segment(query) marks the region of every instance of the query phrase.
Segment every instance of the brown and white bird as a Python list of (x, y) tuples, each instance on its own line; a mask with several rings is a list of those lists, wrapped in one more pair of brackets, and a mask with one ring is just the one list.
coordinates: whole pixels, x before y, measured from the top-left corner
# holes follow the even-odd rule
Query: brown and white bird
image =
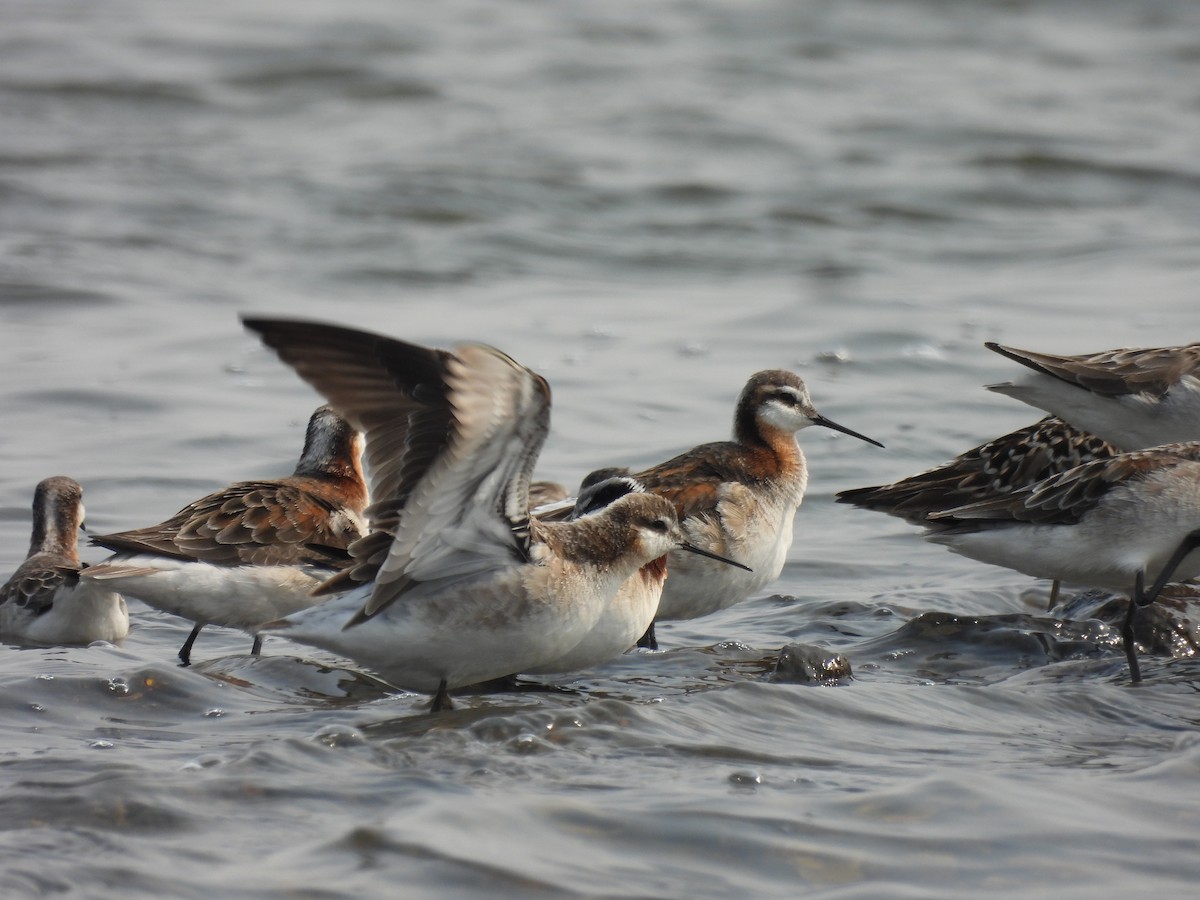
[(494, 348), (469, 344), (450, 351), (429, 349), (378, 335), (321, 323), (245, 318), (245, 324), (366, 436), (366, 455), (372, 476), (371, 534), (351, 548), (356, 563), (330, 585), (351, 590), (264, 628), (358, 661), (401, 688), (435, 693), (432, 710), (448, 707), (450, 689), (530, 671), (571, 651), (588, 635), (625, 582), (648, 563), (688, 544), (670, 503), (650, 494), (631, 492), (593, 514), (562, 523), (542, 523), (529, 515), (529, 478), (549, 428), (550, 393), (547, 381)]
[[(349, 545), (365, 534), (364, 512), (369, 498), (361, 466), (362, 436), (330, 407), (322, 405), (310, 417), (303, 451), (292, 475), (281, 479), (238, 482), (189, 504), (166, 521), (146, 528), (92, 537), (92, 542), (114, 552), (109, 559), (86, 570), (85, 579), (114, 588), (155, 608), (187, 618), (196, 624), (178, 653), (183, 665), (188, 665), (193, 644), (204, 625), (220, 625), (254, 631), (256, 625), (320, 602), (311, 592), (350, 563)], [(252, 653), (258, 653), (262, 639), (255, 633)]]
[[(1111, 458), (1120, 452), (1115, 446), (1054, 417), (1047, 417), (1037, 422), (999, 437), (966, 451), (948, 462), (890, 484), (845, 490), (836, 495), (837, 501), (894, 515), (934, 533), (953, 524), (953, 519), (931, 516), (965, 505), (1006, 496), (1014, 491), (1094, 459)], [(1049, 605), (1053, 606), (1057, 599), (1059, 587), (1057, 580), (1052, 587)]]
[[(622, 584), (613, 600), (604, 610), (595, 624), (578, 644), (565, 654), (525, 670), (525, 674), (552, 674), (572, 672), (600, 665), (630, 650), (652, 624), (668, 574), (667, 559), (665, 555), (644, 564)], [(575, 520), (600, 513), (618, 499), (632, 493), (645, 493), (645, 488), (624, 469), (606, 468), (592, 472), (584, 478), (573, 506), (568, 508), (569, 516), (557, 520)]]
[(1152, 603), (1166, 583), (1186, 580), (1200, 574), (1200, 442), (1174, 444), (1093, 460), (1008, 494), (931, 515), (933, 522), (947, 521), (949, 525), (929, 535), (929, 539), (970, 558), (1012, 569), (1029, 575), (1129, 593), (1131, 599), (1122, 630), (1132, 680), (1141, 680), (1133, 639), (1133, 626), (1137, 608)]
[(986, 347), (1026, 367), (1029, 371), (1017, 380), (987, 386), (990, 390), (1009, 396), (1063, 419), (1075, 427), (1098, 436), (1124, 451), (1147, 448), (1174, 442), (1200, 440), (1200, 343), (1172, 347), (1121, 349), (1071, 356), (1038, 353), (987, 342)]
[(893, 515), (915, 525), (932, 526), (930, 514), (1003, 495), (1090, 460), (1115, 456), (1121, 451), (1106, 441), (1072, 426), (1055, 417), (1046, 417), (1033, 424), (1003, 435), (964, 452), (950, 461), (889, 484), (843, 490), (837, 493), (836, 501)]
[[(743, 564), (747, 569), (738, 569), (675, 553), (669, 557), (668, 578), (654, 621), (692, 619), (732, 606), (779, 578), (792, 542), (793, 518), (803, 498), (808, 480), (807, 463), (795, 437), (799, 430), (816, 424), (882, 447), (881, 443), (832, 421), (818, 413), (800, 376), (785, 370), (765, 370), (752, 375), (741, 392), (735, 409), (733, 440), (699, 445), (665, 462), (632, 475), (646, 490), (672, 502), (690, 543)], [(653, 626), (640, 642), (644, 646), (657, 647)]]
[(125, 637), (129, 630), (129, 618), (125, 601), (120, 594), (105, 586), (79, 579), (84, 567), (78, 554), (77, 534), (84, 520), (81, 485), (64, 475), (42, 480), (37, 486), (34, 497), (32, 537), (27, 557), (0, 590), (0, 632), (5, 638), (44, 644), (83, 644), (95, 641), (115, 641)]

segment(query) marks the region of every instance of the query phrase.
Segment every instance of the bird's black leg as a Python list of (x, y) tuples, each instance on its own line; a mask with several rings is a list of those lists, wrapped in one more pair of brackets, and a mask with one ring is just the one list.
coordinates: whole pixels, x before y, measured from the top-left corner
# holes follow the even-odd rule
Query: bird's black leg
[(447, 683), (445, 679), (442, 679), (434, 696), (430, 706), (430, 712), (434, 713), (446, 710), (453, 710), (454, 706), (447, 689)]
[(1047, 606), (1047, 611), (1053, 610), (1057, 602), (1060, 591), (1060, 582), (1057, 580), (1053, 580), (1052, 586)]
[(186, 667), (190, 666), (190, 656), (193, 645), (197, 637), (203, 628), (203, 624), (196, 624), (181, 648), (178, 653), (181, 667)]
[(260, 634), (255, 634), (253, 640), (251, 651), (251, 656), (259, 656), (262, 646), (262, 638)]
[(1157, 580), (1138, 604), (1144, 606), (1154, 602), (1173, 574), (1175, 570), (1187, 555), (1200, 546), (1200, 528), (1185, 536), (1163, 568)]
[(653, 620), (646, 631), (637, 643), (637, 647), (653, 650), (658, 650), (658, 643), (656, 639), (655, 626)]
[(1144, 604), (1144, 575), (1140, 570), (1136, 575), (1134, 589), (1129, 602), (1121, 630), (1125, 652), (1132, 682), (1137, 685), (1141, 680), (1140, 667), (1137, 659), (1133, 628), (1137, 610)]
[(1139, 571), (1135, 580), (1135, 587), (1122, 628), (1122, 634), (1132, 679), (1137, 684), (1141, 679), (1134, 646), (1133, 627), (1137, 609), (1153, 603), (1183, 560), (1192, 552), (1200, 547), (1200, 528), (1185, 536), (1166, 563), (1155, 582), (1147, 593), (1144, 589), (1144, 573)]

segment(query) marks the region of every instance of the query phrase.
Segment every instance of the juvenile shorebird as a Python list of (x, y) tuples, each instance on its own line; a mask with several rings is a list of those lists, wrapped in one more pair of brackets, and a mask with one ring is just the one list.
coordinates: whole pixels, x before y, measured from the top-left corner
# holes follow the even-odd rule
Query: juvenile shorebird
[(984, 345), (1032, 370), (1019, 380), (987, 386), (991, 390), (1009, 396), (1052, 414), (1127, 451), (1167, 444), (1200, 439), (1200, 343), (1183, 346), (1146, 349), (1121, 349), (1075, 356), (1060, 356), (1021, 350), (990, 342)]
[(69, 477), (55, 476), (39, 482), (34, 495), (32, 536), (28, 556), (0, 590), (0, 634), (12, 639), (47, 644), (89, 643), (93, 641), (114, 641), (125, 637), (129, 629), (129, 619), (125, 602), (120, 594), (96, 584), (80, 580), (79, 574), (84, 568), (77, 551), (77, 535), (84, 518), (81, 486)]
[(247, 318), (243, 322), (366, 435), (366, 454), (372, 475), (371, 533), (350, 548), (356, 563), (330, 584), (353, 589), (320, 605), (264, 626), (292, 639), (317, 646), (362, 663), (401, 688), (434, 693), (433, 711), (450, 706), (448, 690), (527, 671), (569, 653), (589, 634), (624, 582), (645, 565), (687, 543), (670, 503), (652, 495), (630, 492), (596, 513), (563, 523), (542, 523), (528, 514), (530, 475), (549, 428), (550, 393), (547, 381), (494, 348), (467, 344), (452, 352), (428, 349), (370, 333), (319, 323)]
[(931, 526), (929, 515), (983, 500), (996, 498), (1091, 460), (1115, 456), (1121, 451), (1104, 440), (1075, 428), (1055, 417), (1045, 417), (1037, 422), (996, 438), (964, 452), (948, 462), (889, 484), (844, 490), (836, 494), (837, 501), (899, 517), (914, 525)]
[[(319, 601), (310, 593), (350, 563), (348, 545), (366, 532), (362, 516), (367, 504), (367, 490), (361, 467), (362, 436), (327, 405), (316, 409), (308, 424), (304, 448), (293, 474), (283, 479), (239, 482), (189, 504), (168, 520), (146, 528), (92, 537), (92, 542), (114, 552), (108, 560), (88, 569), (83, 578), (111, 585), (155, 608), (192, 620), (196, 624), (178, 653), (182, 665), (189, 666), (192, 647), (203, 626), (211, 624), (252, 630), (261, 623), (296, 611)], [(251, 653), (258, 654), (262, 639), (255, 634)]]
[[(692, 619), (732, 606), (775, 580), (782, 570), (792, 540), (793, 518), (805, 492), (808, 476), (805, 458), (796, 440), (796, 431), (816, 424), (882, 447), (878, 442), (819, 415), (801, 378), (788, 370), (766, 370), (753, 375), (742, 390), (736, 406), (732, 441), (703, 444), (632, 476), (649, 491), (672, 501), (690, 542), (750, 567), (750, 572), (678, 554), (669, 557), (669, 574), (654, 621)], [(639, 645), (658, 647), (652, 625)]]
[[(946, 463), (890, 484), (841, 491), (836, 496), (837, 501), (897, 516), (912, 524), (925, 526), (931, 533), (954, 524), (952, 519), (930, 519), (931, 515), (973, 503), (1005, 496), (1019, 489), (1094, 459), (1110, 458), (1120, 452), (1116, 447), (1055, 417), (1046, 417), (1034, 424), (1009, 433), (967, 451)], [(1057, 599), (1060, 583), (1054, 581), (1048, 606), (1053, 607)]]
[[(1132, 631), (1137, 608), (1152, 603), (1166, 583), (1190, 579), (1200, 572), (1200, 442), (1169, 445), (1094, 460), (1004, 496), (932, 514), (931, 521), (952, 523), (928, 537), (965, 556), (1035, 576), (1130, 593), (1131, 601), (1121, 630), (1132, 681), (1141, 680)], [(1145, 591), (1145, 583), (1153, 578), (1153, 586)]]

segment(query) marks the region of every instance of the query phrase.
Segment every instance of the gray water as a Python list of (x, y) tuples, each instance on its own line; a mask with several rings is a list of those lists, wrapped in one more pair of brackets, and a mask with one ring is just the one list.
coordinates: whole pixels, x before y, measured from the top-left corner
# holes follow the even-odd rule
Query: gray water
[[(7, 575), (26, 551), (33, 485), (50, 474), (82, 481), (93, 531), (150, 525), (228, 481), (290, 472), (315, 395), (239, 327), (239, 311), (325, 318), (437, 346), (483, 339), (546, 375), (554, 389), (554, 425), (538, 475), (571, 482), (598, 464), (646, 465), (729, 431), (734, 398), (750, 372), (780, 366), (801, 372), (824, 415), (887, 443), (886, 451), (816, 428), (800, 433), (812, 472), (788, 564), (774, 588), (716, 616), (661, 628), (662, 646), (556, 682), (572, 692), (466, 696), (453, 714), (424, 716), (425, 697), (391, 690), (349, 664), (272, 638), (256, 660), (243, 633), (206, 629), (186, 670), (173, 664), (189, 624), (131, 602), (133, 631), (119, 647), (0, 649), (0, 894), (104, 897), (433, 896), (1192, 897), (1199, 869), (1200, 663), (1150, 654), (1142, 686), (1130, 687), (1114, 630), (1097, 619), (1046, 616), (1046, 585), (945, 553), (898, 520), (833, 503), (836, 491), (912, 474), (1037, 416), (979, 386), (1014, 374), (982, 341), (1069, 353), (1200, 340), (1200, 5), (1169, 2), (755, 2), (211, 2), (6, 2), (0, 8), (0, 571)], [(780, 647), (799, 641), (847, 656), (855, 678), (828, 687), (771, 679)]]

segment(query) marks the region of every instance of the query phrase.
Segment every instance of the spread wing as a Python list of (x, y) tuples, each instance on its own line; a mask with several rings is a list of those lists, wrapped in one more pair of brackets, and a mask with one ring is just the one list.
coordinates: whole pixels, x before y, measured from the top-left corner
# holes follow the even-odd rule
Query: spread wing
[(184, 560), (204, 561), (218, 565), (280, 565), (311, 564), (343, 566), (349, 563), (348, 545), (361, 536), (354, 520), (332, 501), (321, 496), (319, 484), (312, 490), (306, 479), (297, 478), (274, 481), (254, 481), (237, 483), (188, 505), (173, 517), (155, 526), (113, 534), (92, 536), (91, 542), (115, 552), (156, 554)]
[(10, 603), (28, 610), (35, 616), (41, 615), (51, 610), (56, 592), (62, 586), (77, 583), (80, 564), (67, 563), (58, 558), (37, 554), (24, 561), (9, 580), (0, 589), (0, 605)]
[(1141, 349), (1118, 349), (1089, 355), (1063, 356), (1044, 354), (1008, 347), (992, 342), (984, 342), (988, 348), (1034, 370), (1104, 396), (1117, 396), (1131, 394), (1146, 394), (1160, 398), (1184, 377), (1200, 371), (1200, 343), (1176, 347)]
[(1153, 472), (1178, 465), (1183, 461), (1200, 461), (1200, 443), (1194, 442), (1120, 454), (1111, 458), (1094, 460), (1002, 497), (930, 514), (931, 521), (959, 520), (949, 526), (948, 533), (975, 531), (989, 526), (1019, 523), (1042, 524), (1072, 524), (1097, 505), (1105, 494), (1121, 484), (1145, 477)]
[(530, 537), (528, 502), (531, 473), (549, 428), (550, 391), (545, 380), (498, 350), (480, 345), (466, 345), (453, 354), (333, 325), (254, 318), (243, 321), (365, 435), (374, 502), (368, 511), (372, 533), (350, 548), (357, 564), (348, 576), (356, 582), (374, 581), (373, 593), (349, 625), (374, 615), (422, 582), (465, 579), (528, 556)]

